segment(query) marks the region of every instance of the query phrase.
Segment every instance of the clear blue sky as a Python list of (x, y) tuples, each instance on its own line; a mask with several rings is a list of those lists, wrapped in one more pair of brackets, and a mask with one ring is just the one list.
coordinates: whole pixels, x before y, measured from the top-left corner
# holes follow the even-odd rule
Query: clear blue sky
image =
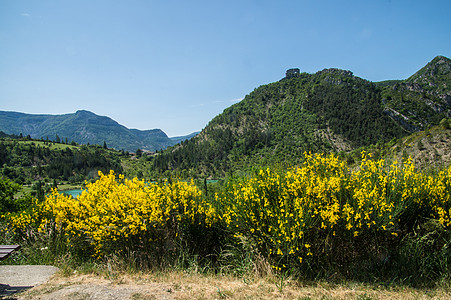
[(148, 129), (160, 128), (170, 136), (184, 135), (204, 128), (212, 118), (259, 86), (282, 79), (287, 68), (298, 67), (304, 72), (314, 73), (325, 68), (333, 67), (351, 70), (357, 76), (373, 81), (407, 78), (438, 55), (451, 56), (451, 1), (417, 0), (300, 1), (230, 0), (181, 1), (125, 0), (0, 0), (0, 110), (53, 114), (71, 113), (83, 109), (110, 117), (129, 128)]

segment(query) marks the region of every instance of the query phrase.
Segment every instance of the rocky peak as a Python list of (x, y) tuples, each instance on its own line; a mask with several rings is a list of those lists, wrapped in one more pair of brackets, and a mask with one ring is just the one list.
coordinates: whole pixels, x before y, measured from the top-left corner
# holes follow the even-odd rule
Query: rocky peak
[(425, 66), (405, 81), (411, 83), (416, 83), (420, 85), (425, 89), (436, 88), (442, 89), (443, 88), (447, 89), (446, 82), (441, 82), (444, 80), (437, 80), (439, 79), (443, 79), (445, 78), (449, 80), (451, 79), (451, 61), (449, 58), (442, 56), (437, 56), (430, 62)]
[(293, 69), (288, 69), (286, 72), (286, 77), (284, 78), (290, 79), (288, 78), (299, 77), (300, 75), (300, 69), (298, 68), (291, 68)]
[(348, 85), (350, 84), (347, 79), (352, 78), (354, 77), (352, 72), (347, 70), (344, 70), (336, 68), (330, 68), (328, 69), (324, 69), (321, 71), (317, 71), (316, 75), (320, 76), (324, 81), (330, 83), (328, 84), (341, 85)]
[(321, 70), (323, 71), (318, 71), (317, 74), (319, 75), (326, 74), (339, 75), (339, 76), (352, 77), (354, 73), (348, 70), (344, 70), (336, 68), (330, 68), (326, 69)]

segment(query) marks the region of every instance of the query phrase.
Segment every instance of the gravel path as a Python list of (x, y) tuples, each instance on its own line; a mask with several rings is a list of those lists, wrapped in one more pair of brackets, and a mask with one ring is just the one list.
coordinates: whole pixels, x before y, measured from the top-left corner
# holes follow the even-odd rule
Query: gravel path
[(31, 288), (46, 282), (46, 281), (59, 269), (53, 266), (35, 265), (0, 265), (0, 299), (11, 295), (15, 293), (23, 291)]

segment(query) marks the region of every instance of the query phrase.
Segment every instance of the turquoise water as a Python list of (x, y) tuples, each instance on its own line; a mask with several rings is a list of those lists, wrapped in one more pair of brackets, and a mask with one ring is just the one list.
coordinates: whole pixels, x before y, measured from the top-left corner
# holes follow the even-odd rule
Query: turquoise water
[[(83, 190), (79, 189), (74, 189), (72, 190), (68, 190), (60, 191), (60, 192), (73, 197), (76, 198), (81, 194)], [(219, 180), (207, 180), (207, 183), (214, 183), (218, 181)]]
[(68, 190), (62, 191), (60, 192), (63, 193), (67, 195), (69, 195), (75, 198), (77, 198), (82, 192), (82, 190), (80, 189), (76, 189), (72, 190)]

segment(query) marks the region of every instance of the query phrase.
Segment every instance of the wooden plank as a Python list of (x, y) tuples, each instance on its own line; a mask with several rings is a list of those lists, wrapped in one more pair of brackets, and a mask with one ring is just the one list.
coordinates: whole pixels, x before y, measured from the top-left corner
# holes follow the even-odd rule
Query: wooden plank
[(18, 245), (0, 245), (0, 249), (11, 249), (15, 250), (20, 248), (22, 246)]
[(0, 255), (0, 260), (6, 259), (11, 253), (3, 253), (1, 254)]
[(21, 246), (19, 245), (0, 245), (0, 260), (3, 260), (10, 256), (12, 252), (13, 252), (21, 248)]

